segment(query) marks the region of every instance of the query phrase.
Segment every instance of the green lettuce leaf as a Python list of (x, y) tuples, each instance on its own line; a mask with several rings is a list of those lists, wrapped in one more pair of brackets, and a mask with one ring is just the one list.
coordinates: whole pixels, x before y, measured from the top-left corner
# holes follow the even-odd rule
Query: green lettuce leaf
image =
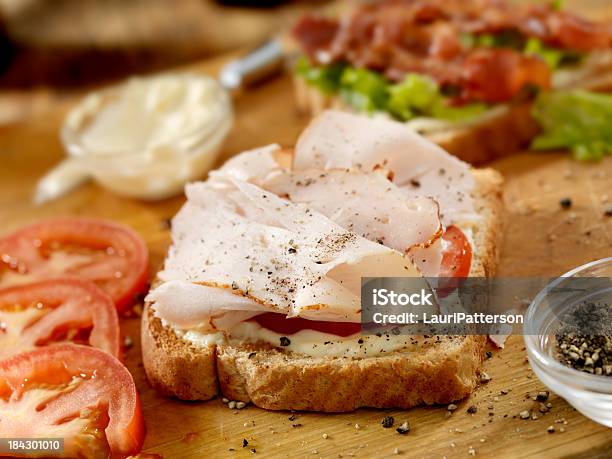
[(612, 94), (595, 93), (582, 90), (541, 93), (536, 100), (532, 113), (534, 117), (540, 124), (543, 131), (541, 135), (534, 139), (531, 145), (533, 149), (539, 150), (568, 148), (572, 150), (575, 158), (579, 160), (600, 160), (603, 156), (612, 154)]
[(316, 87), (326, 94), (332, 94), (337, 92), (340, 88), (340, 81), (345, 65), (337, 63), (325, 66), (312, 66), (306, 57), (302, 56), (297, 62), (295, 68), (296, 73), (306, 80), (310, 84)]
[(564, 1), (562, 0), (552, 0), (551, 4), (552, 4), (553, 9), (559, 11), (563, 9), (564, 7)]
[(557, 69), (562, 60), (563, 56), (563, 51), (545, 46), (538, 38), (529, 38), (524, 49), (524, 53), (528, 55), (536, 55), (542, 58), (551, 69)]
[(390, 95), (387, 108), (392, 115), (398, 119), (406, 121), (416, 116), (424, 116), (451, 121), (466, 121), (481, 114), (489, 108), (486, 104), (473, 103), (462, 106), (449, 106), (447, 98), (440, 93), (440, 89), (433, 79), (423, 75), (415, 74), (408, 74), (403, 82), (388, 86)]
[(402, 120), (408, 120), (416, 115), (423, 114), (430, 114), (434, 106), (440, 103), (442, 96), (440, 95), (438, 85), (431, 79), (425, 76), (416, 74), (408, 74), (405, 78), (403, 82), (389, 86), (388, 90), (390, 95), (387, 106), (390, 113)]
[(430, 114), (434, 118), (442, 119), (450, 121), (464, 121), (464, 122), (477, 117), (485, 112), (489, 109), (489, 106), (483, 103), (473, 103), (460, 106), (450, 106), (446, 104), (439, 104), (434, 106)]
[(536, 55), (542, 58), (552, 70), (555, 70), (562, 66), (567, 65), (576, 64), (583, 58), (583, 54), (575, 51), (558, 49), (547, 46), (540, 40), (536, 38), (529, 38), (526, 43), (523, 52), (527, 55)]
[(385, 109), (388, 98), (388, 84), (384, 78), (377, 73), (370, 70), (350, 67), (346, 67), (342, 73), (340, 80), (340, 93), (342, 98), (355, 108), (362, 111), (371, 112), (377, 110)]
[(367, 112), (382, 111), (388, 113), (398, 120), (406, 121), (418, 116), (432, 117), (452, 121), (463, 121), (478, 115), (487, 110), (488, 106), (484, 104), (471, 104), (459, 107), (453, 107), (448, 104), (448, 97), (441, 94), (440, 89), (436, 82), (428, 76), (416, 74), (407, 74), (403, 81), (395, 84), (389, 82), (379, 73), (365, 69), (360, 69), (341, 64), (333, 64), (326, 66), (312, 66), (307, 59), (301, 58), (296, 65), (296, 73), (302, 77), (310, 84), (315, 86), (327, 94), (339, 94), (347, 104), (359, 111)]

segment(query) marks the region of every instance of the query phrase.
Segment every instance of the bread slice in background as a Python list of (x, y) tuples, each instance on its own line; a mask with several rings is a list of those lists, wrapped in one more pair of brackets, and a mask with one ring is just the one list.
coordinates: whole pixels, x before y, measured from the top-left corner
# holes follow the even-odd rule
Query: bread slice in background
[[(487, 115), (471, 123), (423, 134), (427, 138), (439, 145), (448, 152), (473, 165), (481, 165), (501, 157), (515, 153), (529, 144), (532, 139), (536, 137), (540, 130), (538, 123), (531, 115), (532, 102), (500, 106)], [(612, 91), (612, 52), (596, 56), (578, 70), (564, 74), (558, 83), (563, 89), (576, 87), (597, 91)], [(298, 75), (294, 75), (294, 95), (299, 110), (314, 117), (329, 108), (347, 111), (355, 111), (338, 96), (325, 94)]]
[[(482, 164), (513, 152), (524, 146), (537, 135), (539, 128), (537, 123), (529, 114), (531, 104), (523, 104), (505, 107), (505, 109), (472, 125), (458, 127), (423, 135), (440, 146), (448, 152), (469, 163), (475, 165)], [(342, 101), (339, 96), (327, 95), (298, 76), (294, 76), (294, 86), (296, 99), (299, 110), (310, 115), (315, 116), (329, 108), (347, 111), (354, 111)]]
[[(358, 358), (314, 357), (284, 351), (262, 343), (235, 346), (231, 345), (214, 345), (199, 347), (182, 338), (154, 315), (154, 304), (147, 304), (143, 315), (142, 332), (143, 361), (147, 376), (152, 385), (162, 393), (185, 400), (206, 400), (221, 392), (226, 398), (253, 403), (262, 408), (278, 410), (285, 409), (339, 412), (353, 410), (360, 407), (408, 408), (421, 404), (444, 404), (467, 397), (477, 384), (487, 336), (458, 336), (440, 337), (439, 343), (430, 341), (417, 352), (394, 352), (384, 356)], [(472, 170), (478, 184), (474, 193), (476, 210), (484, 218), (481, 223), (460, 222), (460, 229), (471, 231), (474, 248), (474, 256), (470, 276), (492, 276), (496, 270), (502, 229), (502, 179), (499, 173), (491, 169)]]

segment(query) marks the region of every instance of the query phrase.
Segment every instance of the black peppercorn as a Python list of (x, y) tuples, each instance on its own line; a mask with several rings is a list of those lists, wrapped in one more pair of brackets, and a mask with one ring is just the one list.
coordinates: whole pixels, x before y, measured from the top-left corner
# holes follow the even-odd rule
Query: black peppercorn
[(385, 416), (382, 420), (382, 422), (381, 423), (384, 428), (390, 428), (393, 426), (394, 422), (394, 418), (391, 416)]
[(572, 205), (572, 201), (571, 199), (566, 197), (567, 198), (562, 198), (559, 202), (561, 208), (565, 209), (569, 209)]

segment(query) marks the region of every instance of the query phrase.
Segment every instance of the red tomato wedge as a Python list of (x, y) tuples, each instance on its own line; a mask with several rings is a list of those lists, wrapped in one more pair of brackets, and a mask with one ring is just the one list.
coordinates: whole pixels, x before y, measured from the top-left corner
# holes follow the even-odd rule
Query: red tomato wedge
[(135, 297), (146, 289), (148, 273), (148, 252), (143, 240), (132, 230), (122, 225), (99, 219), (75, 217), (66, 217), (46, 220), (27, 226), (0, 240), (0, 287), (8, 285), (58, 277), (75, 277), (92, 281), (110, 295), (119, 311), (124, 311), (135, 302)]
[(0, 363), (0, 438), (64, 438), (64, 452), (61, 457), (81, 457), (92, 458), (123, 457), (138, 453), (142, 446), (145, 431), (139, 396), (130, 373), (117, 359), (106, 353), (90, 347), (72, 344), (60, 344), (22, 353)]
[(278, 313), (266, 313), (256, 316), (252, 319), (261, 326), (267, 329), (283, 335), (291, 335), (296, 333), (301, 330), (306, 329), (332, 334), (343, 337), (352, 335), (361, 331), (361, 323), (317, 321), (309, 320), (297, 317), (295, 318), (287, 318), (286, 315)]
[(76, 279), (56, 279), (0, 289), (0, 361), (20, 352), (57, 342), (70, 341), (91, 345), (119, 358), (121, 354), (119, 320), (113, 303), (110, 297), (93, 283)]
[(442, 237), (443, 241), (443, 256), (440, 271), (438, 277), (444, 278), (459, 277), (468, 277), (471, 269), (472, 255), (473, 254), (471, 245), (467, 237), (458, 227), (451, 225), (446, 230)]

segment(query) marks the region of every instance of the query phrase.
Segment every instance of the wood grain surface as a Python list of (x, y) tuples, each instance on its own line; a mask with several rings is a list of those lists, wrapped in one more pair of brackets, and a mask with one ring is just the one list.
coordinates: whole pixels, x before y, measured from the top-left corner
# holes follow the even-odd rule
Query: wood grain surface
[[(217, 399), (202, 403), (186, 403), (158, 396), (147, 384), (140, 359), (138, 319), (129, 319), (122, 322), (123, 331), (136, 342), (128, 354), (128, 364), (141, 393), (148, 432), (145, 445), (146, 452), (169, 458), (236, 457), (395, 457), (438, 458), (471, 457), (471, 451), (478, 457), (610, 458), (612, 453), (612, 431), (587, 419), (554, 394), (550, 395), (551, 409), (536, 420), (521, 420), (517, 413), (539, 406), (528, 397), (545, 388), (530, 371), (521, 337), (512, 337), (503, 350), (494, 352), (483, 367), (493, 379), (480, 387), (449, 416), (445, 407), (426, 407), (403, 411), (363, 409), (347, 414), (268, 412), (249, 405), (244, 410), (231, 410)], [(572, 161), (567, 153), (523, 153), (493, 164), (505, 177), (506, 228), (499, 272), (503, 276), (558, 275), (577, 265), (612, 254), (612, 217), (604, 217), (604, 209), (612, 203), (612, 157), (600, 163), (585, 164)], [(182, 196), (153, 204), (119, 197), (93, 184), (85, 186), (60, 200), (35, 208), (30, 201), (36, 181), (63, 156), (58, 133), (65, 111), (73, 101), (67, 100), (49, 114), (18, 125), (0, 127), (0, 232), (7, 232), (21, 225), (47, 216), (66, 215), (83, 215), (104, 217), (128, 224), (145, 238), (151, 254), (151, 273), (161, 266), (169, 241), (169, 233), (164, 222), (176, 212), (183, 202)], [(235, 95), (236, 123), (224, 147), (223, 157), (272, 141), (291, 146), (307, 120), (295, 111), (289, 78), (282, 77), (252, 91)], [(380, 426), (384, 415), (394, 415), (397, 425), (409, 420), (411, 430), (406, 436)], [(215, 75), (222, 61), (213, 61), (191, 69)], [(561, 210), (558, 200), (569, 196), (574, 203), (570, 210)], [(472, 405), (477, 407), (476, 414), (467, 414), (466, 409)], [(546, 432), (549, 425), (555, 426), (556, 433)]]

